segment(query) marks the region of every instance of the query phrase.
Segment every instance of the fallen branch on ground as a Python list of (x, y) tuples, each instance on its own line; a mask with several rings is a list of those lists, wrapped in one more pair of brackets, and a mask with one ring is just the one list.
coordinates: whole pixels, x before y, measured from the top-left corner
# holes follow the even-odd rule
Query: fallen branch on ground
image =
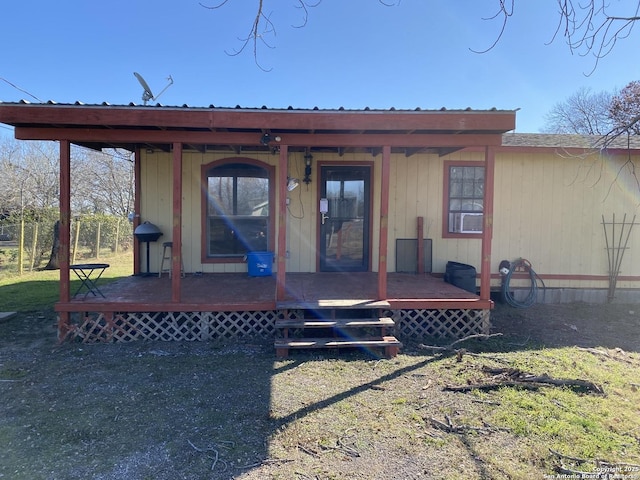
[(457, 386), (447, 386), (442, 390), (458, 392), (467, 392), (475, 390), (489, 391), (504, 387), (516, 387), (530, 389), (534, 390), (546, 386), (560, 386), (582, 391), (603, 395), (604, 391), (601, 386), (589, 381), (578, 379), (559, 379), (551, 377), (547, 374), (537, 375), (523, 372), (518, 369), (510, 368), (498, 368), (482, 367), (484, 372), (494, 375), (492, 382)]
[(454, 425), (449, 416), (445, 416), (446, 423), (439, 420), (433, 417), (429, 419), (432, 426), (437, 429), (450, 433), (463, 433), (471, 431), (473, 432), (486, 434), (498, 431), (509, 431), (507, 429), (496, 427), (486, 424), (482, 427), (478, 427), (467, 425)]
[[(213, 462), (211, 466), (211, 471), (213, 471), (218, 463), (222, 464), (223, 467), (221, 471), (223, 472), (227, 470), (228, 466), (226, 461), (219, 459), (219, 452), (216, 448), (212, 447), (201, 448), (194, 445), (191, 441), (187, 439), (187, 441), (192, 448), (197, 452), (202, 453), (213, 452), (214, 456), (211, 458)], [(231, 448), (236, 444), (230, 441), (222, 442), (222, 446), (227, 448)]]
[(266, 459), (264, 460), (255, 462), (255, 463), (244, 465), (238, 468), (245, 470), (254, 468), (270, 464), (277, 464), (290, 463), (295, 461), (292, 459)]
[(454, 347), (459, 344), (469, 340), (476, 339), (486, 339), (498, 336), (502, 336), (502, 333), (497, 333), (495, 334), (476, 334), (467, 336), (457, 340), (447, 345), (443, 346), (436, 346), (420, 344), (417, 348), (433, 350), (435, 351), (446, 352), (455, 351)]
[[(467, 336), (457, 340), (447, 345), (443, 346), (429, 345), (419, 344), (417, 348), (443, 353), (447, 353), (451, 352), (456, 354), (456, 361), (461, 362), (465, 353), (471, 356), (478, 356), (480, 355), (469, 352), (463, 348), (459, 349), (453, 348), (457, 345), (466, 341), (476, 339), (482, 339), (482, 340), (498, 336), (502, 336), (502, 333), (498, 333), (494, 334), (476, 334)], [(499, 358), (495, 360), (502, 361)]]
[[(576, 347), (578, 350), (585, 351), (597, 356), (602, 356), (608, 359), (619, 361), (632, 365), (637, 366), (639, 362), (635, 362), (631, 359), (621, 356), (611, 355), (608, 351), (594, 348)], [(625, 355), (625, 351), (617, 347), (614, 351), (619, 354)]]

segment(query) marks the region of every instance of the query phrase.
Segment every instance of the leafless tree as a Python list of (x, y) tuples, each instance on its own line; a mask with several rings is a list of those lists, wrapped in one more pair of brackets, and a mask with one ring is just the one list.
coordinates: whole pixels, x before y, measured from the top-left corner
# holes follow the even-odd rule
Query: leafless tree
[[(0, 190), (0, 208), (5, 213), (17, 212), (23, 209), (36, 210), (59, 207), (59, 145), (55, 142), (25, 142), (8, 138), (0, 143), (0, 168), (3, 173), (3, 186)], [(74, 214), (91, 213), (102, 213), (125, 217), (132, 210), (133, 196), (133, 161), (129, 152), (115, 150), (104, 153), (77, 147), (73, 147), (72, 154), (71, 203)]]
[[(235, 56), (240, 54), (249, 47), (252, 47), (254, 60), (257, 66), (262, 70), (268, 72), (272, 68), (267, 68), (262, 65), (259, 60), (258, 50), (260, 43), (268, 48), (275, 48), (267, 41), (268, 37), (275, 37), (277, 34), (275, 25), (271, 19), (271, 13), (266, 13), (264, 9), (264, 0), (256, 0), (255, 13), (248, 33), (246, 36), (239, 38), (240, 43), (240, 47), (230, 52), (226, 52), (228, 55)], [(323, 1), (321, 0), (312, 1), (306, 0), (295, 0), (294, 6), (301, 11), (301, 23), (291, 26), (295, 28), (303, 28), (307, 24), (309, 16), (309, 9), (316, 7)], [(207, 4), (200, 2), (201, 6), (207, 9), (214, 10), (219, 9), (232, 0), (222, 0), (217, 3), (211, 4)], [(381, 4), (385, 6), (394, 6), (400, 4), (402, 0), (392, 1), (376, 0)]]
[(571, 51), (584, 55), (591, 53), (596, 59), (593, 69), (597, 67), (598, 61), (610, 53), (618, 41), (627, 38), (630, 34), (636, 21), (640, 19), (638, 15), (640, 8), (640, 1), (632, 2), (626, 2), (622, 11), (617, 11), (611, 4), (604, 0), (591, 0), (587, 2), (568, 0), (557, 0), (560, 11), (560, 19), (555, 35), (562, 33)]
[(632, 147), (637, 149), (637, 139), (640, 134), (640, 81), (632, 81), (619, 92), (611, 97), (607, 110), (607, 114), (610, 120), (610, 129), (595, 139), (591, 152), (580, 156), (579, 170), (587, 174), (582, 176), (586, 178), (590, 176), (593, 184), (599, 183), (605, 169), (610, 161), (607, 155), (601, 155), (600, 153), (610, 148), (622, 148), (627, 150), (627, 156), (616, 168), (616, 174), (607, 191), (605, 200), (621, 177), (628, 176), (632, 178), (638, 191), (640, 192), (640, 177), (636, 163), (632, 155)]
[(133, 160), (129, 152), (113, 150), (104, 153), (86, 149), (74, 149), (72, 157), (73, 164), (72, 173), (72, 209), (78, 213), (104, 213), (124, 217), (132, 210), (133, 202)]
[[(613, 4), (604, 0), (556, 0), (558, 8), (557, 26), (550, 43), (560, 36), (564, 37), (570, 52), (585, 56), (592, 54), (595, 60), (592, 73), (597, 67), (600, 60), (608, 55), (614, 48), (618, 41), (629, 37), (636, 21), (640, 20), (640, 0)], [(510, 18), (514, 15), (516, 0), (498, 0), (498, 10), (490, 19), (501, 18), (501, 29), (492, 46), (478, 53), (487, 52), (496, 46), (502, 37), (506, 29)]]
[(58, 205), (58, 160), (59, 152), (54, 142), (21, 142), (11, 139), (6, 139), (0, 146), (0, 168), (2, 168), (5, 184), (0, 193), (0, 201), (4, 210), (10, 211), (43, 209)]
[[(241, 43), (240, 48), (236, 49), (231, 52), (226, 52), (233, 57), (241, 53), (250, 45), (253, 50), (253, 56), (257, 66), (264, 71), (272, 70), (266, 68), (261, 65), (258, 59), (258, 47), (259, 43), (269, 48), (274, 48), (266, 39), (270, 36), (276, 37), (276, 29), (274, 24), (271, 20), (271, 14), (266, 14), (264, 10), (264, 4), (263, 0), (257, 0), (255, 15), (249, 31), (247, 35), (239, 39)], [(302, 11), (302, 17), (300, 25), (294, 25), (295, 28), (301, 28), (305, 26), (308, 20), (309, 8), (312, 8), (320, 4), (322, 0), (318, 0), (314, 3), (306, 0), (297, 0), (295, 6)], [(202, 7), (213, 10), (223, 7), (230, 0), (223, 0), (218, 3), (211, 5), (200, 3)]]
[(609, 114), (614, 123), (615, 130), (622, 133), (627, 132), (631, 135), (640, 135), (640, 81), (632, 81), (626, 86), (616, 95), (612, 99), (609, 110)]
[[(558, 9), (557, 24), (555, 32), (551, 39), (550, 43), (560, 36), (564, 37), (571, 53), (594, 56), (595, 60), (593, 69), (595, 70), (599, 61), (611, 52), (619, 40), (625, 39), (630, 35), (636, 21), (640, 20), (640, 0), (618, 3), (610, 3), (605, 0), (556, 0)], [(254, 15), (248, 34), (240, 39), (241, 47), (227, 54), (238, 55), (251, 46), (255, 62), (262, 70), (269, 71), (260, 64), (258, 50), (259, 44), (273, 48), (266, 38), (276, 36), (276, 29), (270, 13), (266, 13), (264, 0), (255, 0)], [(493, 0), (497, 8), (486, 20), (499, 20), (501, 25), (499, 31), (491, 45), (481, 50), (471, 50), (480, 53), (486, 53), (495, 47), (501, 40), (510, 20), (515, 14), (516, 0)], [(301, 23), (293, 26), (298, 28), (307, 25), (310, 8), (318, 6), (323, 0), (295, 0), (295, 7), (300, 9), (302, 13)], [(219, 0), (214, 5), (201, 4), (204, 8), (215, 10), (227, 4), (232, 0)], [(401, 0), (376, 0), (379, 4), (389, 7), (401, 5)]]
[(612, 94), (606, 91), (598, 92), (592, 92), (590, 88), (583, 87), (563, 101), (556, 103), (546, 116), (543, 131), (547, 133), (577, 134), (590, 135), (604, 135), (612, 129), (613, 123), (609, 111), (612, 99)]

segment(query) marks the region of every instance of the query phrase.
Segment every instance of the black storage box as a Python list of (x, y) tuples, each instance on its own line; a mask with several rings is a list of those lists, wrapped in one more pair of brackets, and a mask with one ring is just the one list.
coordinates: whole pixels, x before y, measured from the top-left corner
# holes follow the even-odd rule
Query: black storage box
[(446, 270), (444, 277), (445, 282), (449, 283), (457, 287), (465, 290), (471, 293), (476, 293), (476, 270), (474, 266), (452, 261), (448, 261), (446, 265)]

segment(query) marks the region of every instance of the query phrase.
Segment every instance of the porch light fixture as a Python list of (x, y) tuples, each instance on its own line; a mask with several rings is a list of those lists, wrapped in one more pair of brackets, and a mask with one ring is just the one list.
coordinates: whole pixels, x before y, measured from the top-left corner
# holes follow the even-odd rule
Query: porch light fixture
[(273, 137), (272, 138), (270, 133), (264, 133), (260, 139), (260, 143), (265, 146), (269, 145), (270, 144), (272, 140), (276, 142), (280, 142), (282, 137), (278, 136)]
[(312, 182), (310, 177), (312, 169), (311, 168), (313, 156), (309, 153), (306, 153), (304, 157), (305, 166), (303, 182), (308, 185), (308, 184)]
[(271, 139), (271, 135), (268, 133), (264, 133), (261, 138), (260, 141), (261, 144), (266, 146), (270, 143)]

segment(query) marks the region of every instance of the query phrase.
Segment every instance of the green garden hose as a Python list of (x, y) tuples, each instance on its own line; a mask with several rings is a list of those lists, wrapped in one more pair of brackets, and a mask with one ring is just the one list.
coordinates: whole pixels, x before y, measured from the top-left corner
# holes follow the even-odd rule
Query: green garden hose
[[(544, 293), (545, 286), (543, 281), (535, 271), (528, 260), (520, 258), (509, 264), (508, 271), (503, 277), (501, 293), (503, 298), (506, 303), (515, 308), (527, 308), (533, 305), (537, 301), (539, 289), (538, 281), (541, 285)], [(517, 271), (524, 271), (528, 273), (530, 281), (527, 296), (521, 300), (516, 300), (510, 288), (510, 283), (512, 276)], [(501, 267), (501, 272), (504, 270)]]

